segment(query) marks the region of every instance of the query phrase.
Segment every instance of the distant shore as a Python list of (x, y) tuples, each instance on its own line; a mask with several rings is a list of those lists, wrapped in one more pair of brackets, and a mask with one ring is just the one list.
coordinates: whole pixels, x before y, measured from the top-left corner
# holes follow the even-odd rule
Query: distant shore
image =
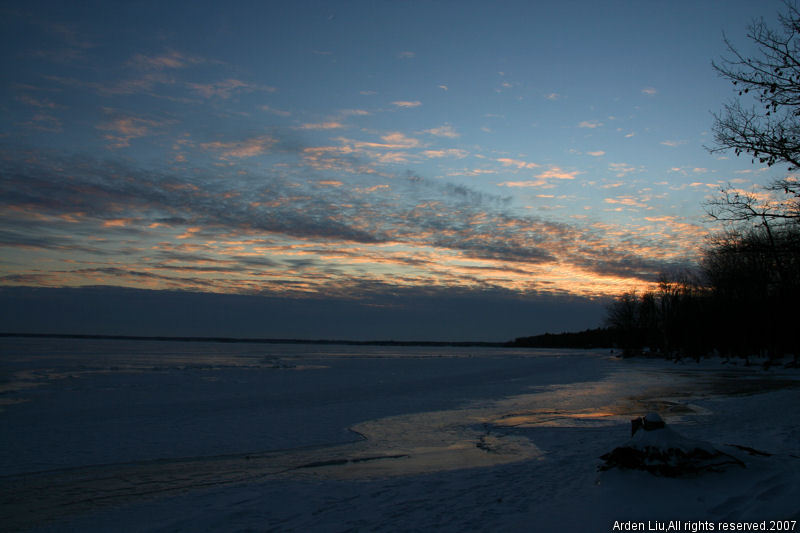
[(48, 338), (102, 340), (155, 341), (174, 342), (201, 342), (234, 343), (287, 344), (345, 345), (366, 346), (420, 346), (443, 347), (512, 347), (519, 346), (511, 342), (452, 341), (420, 341), (370, 340), (363, 341), (340, 339), (293, 339), (271, 338), (247, 338), (215, 336), (211, 337), (189, 336), (151, 336), (121, 335), (46, 333), (28, 333), (0, 332), (0, 338)]

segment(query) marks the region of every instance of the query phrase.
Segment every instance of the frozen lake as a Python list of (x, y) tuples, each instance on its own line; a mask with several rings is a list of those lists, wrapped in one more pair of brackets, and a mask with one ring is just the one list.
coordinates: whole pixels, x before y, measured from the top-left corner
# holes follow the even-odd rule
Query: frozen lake
[[(0, 339), (0, 435), (0, 475), (5, 482), (0, 517), (12, 527), (103, 529), (125, 523), (132, 530), (345, 530), (349, 528), (403, 529), (403, 515), (416, 514), (422, 529), (522, 529), (535, 513), (543, 528), (575, 522), (576, 528), (611, 518), (598, 503), (614, 494), (598, 490), (597, 458), (629, 435), (629, 419), (655, 409), (682, 432), (707, 439), (709, 435), (787, 454), (797, 453), (798, 415), (792, 414), (776, 426), (758, 412), (751, 398), (758, 397), (762, 405), (797, 404), (796, 375), (790, 372), (767, 372), (716, 363), (679, 365), (655, 360), (620, 360), (605, 352), (467, 347), (402, 347), (7, 338)], [(797, 495), (797, 483), (771, 483), (778, 502)], [(591, 513), (581, 518), (567, 511), (578, 497), (596, 502)], [(754, 418), (746, 428), (731, 421), (731, 413)], [(717, 515), (728, 516), (743, 507), (715, 505)], [(707, 505), (694, 502), (693, 512), (712, 514)], [(451, 522), (440, 520), (456, 512)], [(774, 474), (766, 462), (763, 472)]]
[(0, 474), (11, 474), (77, 466), (156, 459), (246, 453), (350, 442), (360, 439), (350, 428), (359, 423), (401, 414), (452, 409), (473, 402), (529, 392), (532, 386), (570, 383), (580, 376), (601, 376), (604, 357), (581, 358), (580, 369), (565, 370), (565, 365), (552, 363), (570, 355), (522, 350), (479, 348), (441, 348), (248, 344), (50, 339), (3, 339), (4, 410), (1, 421), (5, 440), (0, 459)]

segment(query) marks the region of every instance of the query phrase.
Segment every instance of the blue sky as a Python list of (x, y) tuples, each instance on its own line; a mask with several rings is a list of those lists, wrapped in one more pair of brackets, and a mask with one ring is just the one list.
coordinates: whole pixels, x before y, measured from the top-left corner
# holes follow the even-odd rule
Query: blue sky
[[(606, 298), (633, 288), (645, 289), (661, 273), (693, 263), (712, 225), (704, 218), (703, 201), (727, 183), (747, 190), (778, 175), (743, 158), (707, 152), (713, 113), (735, 94), (714, 72), (710, 62), (725, 54), (722, 32), (747, 52), (746, 27), (756, 16), (775, 21), (781, 2), (558, 2), (246, 2), (222, 4), (171, 2), (5, 2), (2, 8), (2, 84), (0, 88), (0, 211), (0, 285), (7, 287), (103, 287), (243, 295), (321, 302), (331, 298), (380, 308), (387, 298), (414, 294), (467, 295), (480, 315), (480, 293), (526, 299), (543, 310), (553, 298), (599, 303), (593, 312), (563, 323), (565, 329), (594, 325)], [(459, 337), (497, 337), (472, 327)], [(413, 298), (399, 305), (414, 317)]]

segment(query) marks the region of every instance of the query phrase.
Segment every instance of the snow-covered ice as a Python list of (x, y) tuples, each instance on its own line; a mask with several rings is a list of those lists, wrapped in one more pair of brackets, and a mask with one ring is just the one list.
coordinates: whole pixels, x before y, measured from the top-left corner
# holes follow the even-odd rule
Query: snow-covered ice
[[(3, 530), (148, 531), (612, 531), (614, 525), (637, 520), (656, 527), (671, 520), (720, 522), (800, 520), (800, 421), (797, 370), (748, 368), (712, 361), (678, 364), (660, 360), (619, 360), (606, 352), (467, 348), (407, 348), (2, 339), (0, 414), (0, 522)], [(746, 466), (678, 478), (658, 477), (642, 471), (615, 468), (599, 472), (602, 455), (630, 441), (630, 420), (656, 410), (686, 442), (702, 441), (737, 458)]]

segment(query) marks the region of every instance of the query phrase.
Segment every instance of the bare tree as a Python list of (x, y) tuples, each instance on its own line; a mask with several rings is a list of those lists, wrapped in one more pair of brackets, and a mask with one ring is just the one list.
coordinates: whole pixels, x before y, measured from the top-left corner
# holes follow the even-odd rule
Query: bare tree
[(781, 31), (775, 31), (769, 28), (762, 19), (754, 22), (749, 26), (747, 36), (758, 48), (759, 54), (752, 58), (744, 57), (725, 36), (725, 43), (732, 56), (712, 63), (715, 70), (723, 77), (731, 81), (738, 89), (738, 96), (752, 95), (755, 99), (754, 105), (748, 109), (738, 100), (725, 105), (722, 115), (715, 115), (714, 135), (718, 146), (711, 151), (732, 150), (737, 154), (748, 153), (761, 162), (770, 165), (781, 162), (787, 163), (793, 168), (800, 168), (800, 13), (794, 5), (786, 3), (787, 13), (780, 15)]
[[(714, 69), (737, 88), (739, 98), (724, 105), (722, 112), (714, 115), (713, 130), (715, 145), (708, 149), (713, 153), (733, 150), (736, 155), (749, 154), (753, 161), (768, 165), (787, 164), (789, 171), (800, 169), (800, 11), (795, 4), (785, 1), (786, 13), (778, 15), (781, 29), (777, 31), (768, 27), (763, 19), (755, 21), (748, 27), (747, 37), (755, 46), (758, 52), (752, 57), (746, 57), (725, 37), (730, 56), (712, 63)], [(800, 181), (791, 176), (773, 182), (764, 188), (765, 193), (777, 192), (780, 199), (765, 201), (762, 194), (738, 192), (730, 186), (723, 188), (722, 195), (708, 204), (709, 215), (718, 220), (729, 222), (756, 221), (769, 229), (772, 223), (800, 222)]]

